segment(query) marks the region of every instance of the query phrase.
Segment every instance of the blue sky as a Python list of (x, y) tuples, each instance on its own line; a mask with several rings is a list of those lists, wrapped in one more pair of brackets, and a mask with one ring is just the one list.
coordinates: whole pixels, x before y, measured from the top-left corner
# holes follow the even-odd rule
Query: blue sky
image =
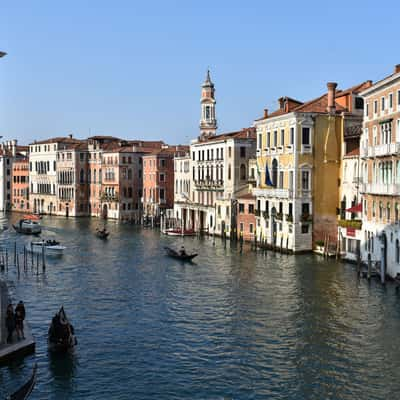
[(36, 0), (30, 2), (2, 1), (0, 7), (0, 49), (9, 54), (0, 61), (0, 135), (7, 139), (16, 138), (26, 144), (34, 139), (72, 133), (78, 137), (86, 137), (90, 134), (109, 134), (125, 138), (162, 139), (170, 143), (186, 143), (198, 135), (200, 87), (209, 66), (216, 89), (219, 133), (240, 129), (251, 125), (265, 107), (275, 109), (278, 96), (287, 95), (304, 101), (318, 96), (325, 90), (327, 81), (336, 81), (344, 88), (368, 79), (376, 80), (391, 73), (395, 64), (400, 63), (399, 42), (399, 2), (390, 0), (385, 2), (359, 1), (289, 1), (284, 2), (220, 0), (211, 2), (189, 1), (74, 1), (57, 2)]

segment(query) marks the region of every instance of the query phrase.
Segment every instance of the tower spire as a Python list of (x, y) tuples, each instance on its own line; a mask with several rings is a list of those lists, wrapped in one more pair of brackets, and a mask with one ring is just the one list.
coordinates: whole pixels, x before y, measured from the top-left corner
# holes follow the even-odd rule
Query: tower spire
[(206, 79), (202, 85), (201, 100), (201, 108), (200, 131), (200, 139), (205, 139), (216, 134), (217, 127), (217, 123), (215, 109), (216, 100), (215, 99), (215, 90), (213, 82), (211, 80), (210, 71), (211, 70), (207, 69)]

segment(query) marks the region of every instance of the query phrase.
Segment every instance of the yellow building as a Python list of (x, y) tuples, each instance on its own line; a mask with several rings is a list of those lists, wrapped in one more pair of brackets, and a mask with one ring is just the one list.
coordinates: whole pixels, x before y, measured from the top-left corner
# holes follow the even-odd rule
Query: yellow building
[(288, 248), (294, 252), (311, 251), (316, 242), (323, 241), (329, 237), (330, 243), (335, 244), (337, 240), (337, 210), (339, 203), (340, 173), (343, 138), (346, 127), (361, 125), (363, 109), (363, 101), (357, 94), (369, 84), (367, 82), (344, 91), (336, 90), (336, 83), (328, 83), (328, 92), (320, 97), (305, 103), (286, 97), (279, 98), (279, 109), (270, 114), (265, 110), (263, 118), (255, 121), (257, 133), (257, 157), (258, 175), (257, 188), (252, 191), (256, 197), (257, 237), (259, 241), (268, 245)]

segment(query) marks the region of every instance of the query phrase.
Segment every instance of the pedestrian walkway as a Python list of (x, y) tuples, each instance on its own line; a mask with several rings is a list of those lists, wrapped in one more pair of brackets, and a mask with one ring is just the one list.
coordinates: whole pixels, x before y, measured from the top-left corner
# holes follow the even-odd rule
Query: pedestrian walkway
[(16, 332), (13, 333), (13, 338), (12, 343), (0, 345), (0, 364), (5, 363), (15, 358), (25, 356), (31, 354), (35, 351), (35, 342), (30, 329), (29, 325), (24, 320), (24, 331), (25, 339), (19, 340), (17, 338)]

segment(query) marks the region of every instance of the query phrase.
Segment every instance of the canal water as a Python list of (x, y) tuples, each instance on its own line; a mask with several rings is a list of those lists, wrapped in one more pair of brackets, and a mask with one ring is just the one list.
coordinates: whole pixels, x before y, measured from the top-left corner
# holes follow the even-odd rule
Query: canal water
[[(400, 388), (400, 297), (389, 283), (385, 289), (376, 281), (357, 280), (354, 266), (325, 260), (313, 255), (292, 256), (272, 253), (254, 252), (247, 246), (240, 255), (239, 249), (210, 238), (167, 238), (155, 231), (107, 222), (112, 237), (105, 243), (94, 236), (99, 220), (44, 217), (42, 237), (60, 240), (68, 249), (61, 259), (47, 259), (46, 271), (37, 275), (29, 269), (18, 278), (14, 266), (0, 276), (7, 281), (14, 301), (25, 300), (27, 317), (37, 342), (36, 355), (0, 369), (0, 399), (27, 379), (34, 361), (38, 363), (38, 382), (31, 399), (295, 399), (397, 399)], [(62, 304), (75, 327), (79, 343), (73, 355), (54, 358), (47, 350), (47, 331), (51, 318)], [(163, 246), (182, 246), (199, 253), (193, 264), (183, 264), (165, 256)], [(20, 250), (32, 238), (16, 235), (11, 228), (0, 235), (0, 244), (11, 249), (16, 241)], [(14, 215), (0, 223), (9, 223), (18, 217)]]

